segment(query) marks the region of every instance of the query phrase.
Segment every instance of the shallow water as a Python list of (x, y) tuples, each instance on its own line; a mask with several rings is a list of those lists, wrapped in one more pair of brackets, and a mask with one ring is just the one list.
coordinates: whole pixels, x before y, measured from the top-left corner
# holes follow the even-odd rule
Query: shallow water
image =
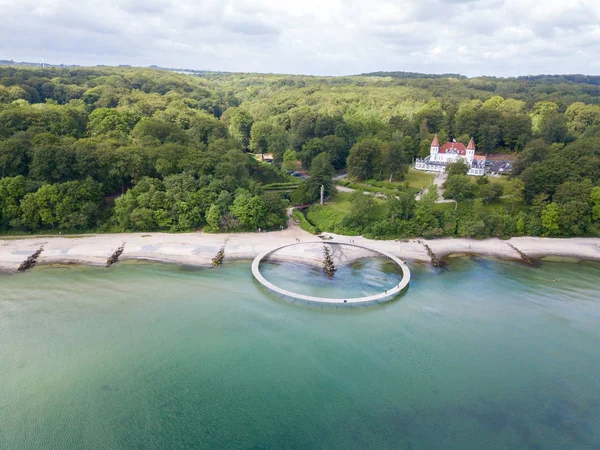
[(382, 293), (395, 287), (402, 280), (402, 270), (396, 264), (385, 258), (362, 258), (350, 264), (339, 265), (333, 277), (328, 279), (321, 267), (305, 263), (295, 262), (267, 261), (260, 264), (261, 273), (267, 280), (279, 287), (298, 294), (331, 298), (350, 298), (362, 297)]
[(600, 441), (600, 264), (545, 263), (538, 270), (514, 263), (475, 259), (456, 259), (445, 272), (410, 264), (413, 277), (408, 291), (393, 302), (365, 309), (333, 310), (296, 306), (273, 297), (252, 279), (249, 263), (236, 263), (216, 269), (199, 270), (158, 264), (122, 263), (109, 269), (80, 267), (40, 267), (25, 275), (0, 277), (0, 449), (31, 448), (115, 449), (122, 448), (319, 448), (507, 449), (598, 449)]

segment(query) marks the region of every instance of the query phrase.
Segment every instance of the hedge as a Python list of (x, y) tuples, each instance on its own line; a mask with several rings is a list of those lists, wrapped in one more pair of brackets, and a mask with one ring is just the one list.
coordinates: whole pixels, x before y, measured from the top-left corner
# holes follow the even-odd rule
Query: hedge
[(304, 230), (314, 235), (320, 234), (320, 230), (311, 224), (306, 218), (303, 213), (296, 209), (292, 210), (292, 216), (294, 220), (299, 222), (300, 227)]

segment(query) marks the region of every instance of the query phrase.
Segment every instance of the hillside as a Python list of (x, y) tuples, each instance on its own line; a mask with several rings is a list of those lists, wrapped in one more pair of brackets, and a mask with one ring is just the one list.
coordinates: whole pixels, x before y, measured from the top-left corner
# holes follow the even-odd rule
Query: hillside
[[(480, 154), (504, 153), (516, 158), (511, 186), (506, 192), (465, 185), (457, 211), (421, 211), (414, 205), (402, 214), (368, 218), (352, 229), (376, 236), (439, 235), (598, 235), (600, 212), (599, 178), (600, 174), (600, 78), (581, 75), (468, 78), (456, 75), (429, 75), (395, 72), (343, 77), (319, 77), (263, 74), (177, 73), (172, 71), (121, 67), (55, 67), (41, 68), (0, 66), (0, 228), (5, 232), (76, 230), (132, 231), (204, 229), (218, 231), (276, 228), (285, 223), (286, 202), (305, 203), (316, 200), (321, 183), (331, 192), (333, 170), (349, 170), (354, 182), (381, 183), (391, 178), (396, 182), (379, 188), (403, 193), (402, 181), (413, 158), (427, 156), (433, 135), (466, 143), (473, 136)], [(290, 182), (294, 180), (276, 167), (295, 168), (297, 158), (312, 176), (295, 191), (265, 192), (264, 185)], [(259, 163), (247, 153), (272, 153), (275, 166)], [(512, 207), (487, 208), (502, 199)], [(515, 208), (507, 199), (512, 196), (522, 207)]]

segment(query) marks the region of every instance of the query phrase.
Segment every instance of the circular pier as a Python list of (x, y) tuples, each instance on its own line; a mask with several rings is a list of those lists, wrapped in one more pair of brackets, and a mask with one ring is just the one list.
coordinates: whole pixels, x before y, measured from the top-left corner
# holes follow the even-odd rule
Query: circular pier
[[(252, 272), (257, 281), (265, 287), (282, 298), (295, 303), (303, 303), (309, 305), (329, 305), (353, 307), (383, 303), (391, 300), (403, 290), (407, 287), (410, 281), (410, 271), (406, 263), (393, 255), (361, 245), (351, 243), (332, 241), (328, 242), (324, 241), (312, 241), (308, 242), (298, 242), (278, 247), (260, 254), (252, 261)], [(402, 269), (402, 278), (400, 283), (385, 292), (369, 296), (352, 298), (327, 298), (311, 296), (296, 293), (280, 288), (267, 280), (262, 275), (260, 271), (260, 265), (264, 258), (277, 251), (288, 247), (308, 244), (339, 245), (356, 247), (370, 251), (381, 255), (395, 262)]]

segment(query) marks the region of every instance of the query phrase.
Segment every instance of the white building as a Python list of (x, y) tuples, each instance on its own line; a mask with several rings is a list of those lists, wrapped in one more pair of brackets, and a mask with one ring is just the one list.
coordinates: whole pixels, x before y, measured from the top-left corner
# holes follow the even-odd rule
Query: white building
[(468, 175), (481, 176), (485, 174), (485, 167), (486, 157), (481, 155), (475, 155), (476, 148), (473, 137), (466, 148), (463, 144), (455, 141), (447, 142), (440, 147), (437, 133), (432, 142), (430, 149), (430, 156), (423, 159), (416, 159), (415, 165), (415, 169), (425, 171), (444, 172), (448, 163), (456, 162), (459, 158), (463, 160), (469, 165), (469, 170)]

